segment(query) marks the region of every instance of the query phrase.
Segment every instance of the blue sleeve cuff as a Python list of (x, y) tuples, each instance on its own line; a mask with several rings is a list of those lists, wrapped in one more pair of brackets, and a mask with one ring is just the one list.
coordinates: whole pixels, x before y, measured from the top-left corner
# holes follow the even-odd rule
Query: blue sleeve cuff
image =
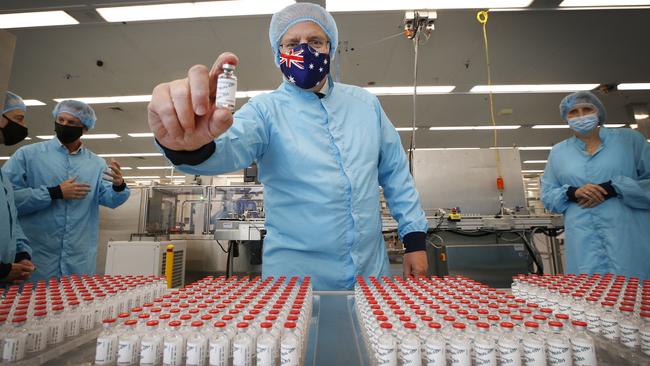
[(182, 151), (172, 150), (163, 146), (156, 138), (156, 143), (161, 147), (166, 157), (175, 165), (189, 165), (193, 166), (201, 164), (210, 158), (216, 150), (216, 145), (214, 141), (211, 142), (194, 151)]
[(405, 253), (407, 253), (426, 250), (426, 232), (410, 232), (404, 236), (403, 241), (405, 248)]
[(10, 263), (0, 263), (0, 280), (6, 278), (10, 272), (12, 268), (12, 264)]
[(31, 257), (29, 253), (27, 252), (18, 252), (20, 253), (16, 253), (14, 263), (17, 263), (21, 261), (26, 259), (31, 261)]
[(113, 185), (112, 187), (115, 192), (121, 192), (125, 190), (127, 186), (125, 182), (124, 182), (120, 185)]
[(609, 181), (604, 183), (598, 184), (607, 191), (607, 196), (606, 194), (605, 199), (613, 198), (617, 196), (617, 193), (613, 185), (611, 180)]
[(56, 186), (52, 187), (48, 187), (47, 189), (52, 200), (59, 199), (63, 199), (63, 194), (60, 186)]
[(578, 202), (576, 195), (577, 188), (572, 186), (570, 186), (567, 190), (566, 194), (569, 201), (572, 202)]

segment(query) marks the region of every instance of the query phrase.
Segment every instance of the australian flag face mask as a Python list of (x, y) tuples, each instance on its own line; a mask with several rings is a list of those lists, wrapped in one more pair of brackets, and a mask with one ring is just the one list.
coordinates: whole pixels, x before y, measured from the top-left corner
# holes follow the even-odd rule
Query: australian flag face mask
[(308, 46), (308, 43), (301, 43), (292, 50), (287, 53), (280, 53), (280, 66), (283, 73), (288, 81), (303, 89), (310, 89), (314, 87), (329, 73), (330, 57), (329, 53), (321, 53)]

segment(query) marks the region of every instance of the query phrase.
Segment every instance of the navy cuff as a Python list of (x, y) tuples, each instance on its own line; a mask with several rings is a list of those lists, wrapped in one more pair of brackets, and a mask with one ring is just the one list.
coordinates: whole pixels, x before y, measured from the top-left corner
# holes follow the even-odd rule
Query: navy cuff
[(3, 279), (7, 277), (11, 270), (12, 266), (12, 264), (10, 263), (0, 263), (0, 279)]
[(404, 236), (403, 241), (405, 249), (405, 253), (408, 253), (418, 251), (426, 250), (426, 232), (410, 232)]
[(566, 194), (570, 202), (578, 202), (576, 195), (577, 188), (572, 186), (570, 186), (567, 190)]
[(194, 151), (179, 151), (170, 149), (163, 146), (156, 138), (156, 143), (161, 147), (166, 157), (175, 165), (198, 165), (209, 159), (216, 150), (216, 145), (214, 141), (211, 142)]
[(18, 252), (20, 253), (16, 253), (14, 263), (17, 263), (21, 261), (26, 259), (31, 261), (31, 257), (29, 253), (27, 252)]
[(56, 186), (52, 187), (48, 187), (49, 194), (52, 200), (59, 199), (63, 199), (63, 194), (60, 186)]
[(127, 186), (125, 182), (123, 181), (124, 182), (120, 185), (114, 185), (112, 186), (114, 191), (117, 192), (121, 192), (125, 190)]
[(605, 199), (607, 199), (617, 197), (617, 193), (613, 185), (612, 184), (611, 180), (609, 181), (604, 183), (598, 184), (607, 191), (607, 196), (606, 194)]

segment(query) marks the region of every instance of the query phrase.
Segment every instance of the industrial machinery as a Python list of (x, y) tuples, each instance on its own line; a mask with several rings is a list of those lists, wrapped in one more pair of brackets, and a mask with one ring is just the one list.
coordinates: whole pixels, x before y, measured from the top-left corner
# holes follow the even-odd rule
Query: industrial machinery
[(107, 248), (107, 257), (105, 270), (105, 274), (110, 275), (152, 275), (162, 277), (166, 276), (166, 249), (168, 244), (174, 244), (173, 256), (172, 287), (181, 287), (184, 285), (187, 245), (184, 241), (143, 241), (109, 241)]

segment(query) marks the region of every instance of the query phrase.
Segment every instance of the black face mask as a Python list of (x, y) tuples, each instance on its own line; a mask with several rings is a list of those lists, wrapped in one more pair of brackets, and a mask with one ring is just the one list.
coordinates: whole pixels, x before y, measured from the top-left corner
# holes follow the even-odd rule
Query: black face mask
[(7, 125), (1, 129), (4, 139), (4, 144), (8, 146), (14, 145), (22, 141), (27, 137), (28, 133), (28, 128), (23, 126), (3, 115), (8, 121)]
[(69, 144), (75, 141), (81, 137), (83, 133), (83, 127), (65, 126), (55, 122), (55, 132), (57, 137), (61, 143), (65, 144)]

